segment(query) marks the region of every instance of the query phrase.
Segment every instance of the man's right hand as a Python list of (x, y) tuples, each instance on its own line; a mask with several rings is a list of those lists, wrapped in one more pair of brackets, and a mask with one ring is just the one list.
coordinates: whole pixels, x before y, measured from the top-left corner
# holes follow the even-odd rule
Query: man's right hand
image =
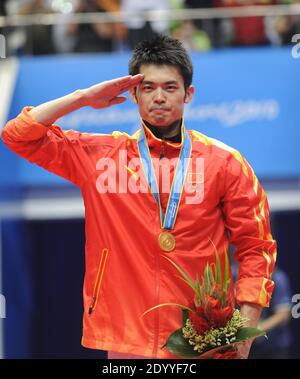
[(143, 79), (143, 75), (138, 74), (133, 76), (126, 76), (107, 81), (102, 82), (85, 89), (81, 89), (65, 96), (42, 104), (30, 110), (32, 117), (38, 122), (46, 126), (50, 126), (59, 118), (82, 107), (87, 106), (97, 109), (108, 107), (115, 104), (119, 104), (125, 101), (126, 97), (119, 95), (138, 85)]
[(139, 74), (132, 76), (128, 76), (122, 77), (107, 81), (102, 82), (86, 89), (82, 90), (82, 98), (83, 106), (90, 106), (97, 109), (105, 108), (115, 104), (119, 104), (125, 101), (126, 97), (119, 95), (138, 85), (143, 79), (143, 75)]

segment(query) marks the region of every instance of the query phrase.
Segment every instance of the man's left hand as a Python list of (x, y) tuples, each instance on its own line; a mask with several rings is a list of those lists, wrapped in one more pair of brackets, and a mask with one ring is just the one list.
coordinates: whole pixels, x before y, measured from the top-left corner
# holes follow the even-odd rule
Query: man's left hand
[(236, 345), (237, 353), (237, 359), (248, 359), (249, 354), (251, 346), (253, 341), (251, 340), (246, 340), (248, 341), (241, 342)]
[[(241, 315), (247, 319), (245, 326), (250, 327), (257, 327), (260, 317), (262, 309), (261, 307), (255, 304), (248, 303), (245, 303), (241, 304), (241, 310), (240, 308)], [(246, 359), (248, 358), (253, 339), (251, 339), (246, 341), (238, 343), (236, 346), (238, 358), (241, 359)]]

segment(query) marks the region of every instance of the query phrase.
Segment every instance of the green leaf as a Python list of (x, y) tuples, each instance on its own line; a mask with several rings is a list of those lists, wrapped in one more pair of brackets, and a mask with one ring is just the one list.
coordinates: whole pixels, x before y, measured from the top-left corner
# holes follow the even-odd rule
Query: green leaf
[(207, 264), (204, 271), (204, 275), (202, 281), (202, 289), (204, 294), (206, 294), (210, 295), (212, 290), (212, 286), (214, 282), (214, 280), (213, 275), (211, 267)]
[(246, 327), (239, 329), (236, 336), (236, 341), (230, 344), (225, 344), (221, 346), (213, 348), (207, 350), (203, 353), (199, 355), (199, 359), (212, 359), (217, 352), (220, 352), (225, 351), (230, 348), (236, 349), (235, 345), (236, 345), (241, 342), (245, 341), (250, 338), (254, 338), (265, 335), (265, 332), (262, 331), (256, 328)]
[(157, 305), (153, 307), (152, 307), (144, 312), (141, 316), (142, 317), (143, 317), (148, 313), (152, 311), (161, 307), (168, 306), (176, 306), (182, 308), (184, 310), (189, 310), (191, 312), (195, 312), (192, 309), (184, 305), (176, 303), (162, 303)]
[(196, 285), (198, 295), (197, 298), (199, 307), (200, 306), (202, 305), (202, 298), (200, 297), (201, 295), (201, 287), (198, 275), (198, 272), (196, 275), (195, 287)]
[(212, 269), (211, 268), (210, 266), (209, 268), (209, 272), (208, 270), (209, 278), (210, 286), (209, 295), (211, 295), (214, 289), (214, 283), (215, 281)]
[(243, 327), (238, 330), (236, 336), (236, 342), (244, 341), (251, 338), (255, 338), (260, 336), (264, 336), (266, 333), (263, 331), (257, 328), (249, 327)]
[(220, 258), (217, 250), (215, 245), (211, 239), (210, 240), (210, 241), (214, 248), (216, 258), (215, 273), (216, 282), (220, 290), (221, 288), (222, 290), (222, 280), (221, 269)]
[(230, 283), (230, 276), (229, 259), (228, 254), (226, 250), (225, 250), (224, 254), (225, 258), (225, 264), (224, 277), (224, 281), (222, 293), (222, 305), (225, 305), (227, 297), (228, 297), (228, 290)]
[(183, 269), (182, 269), (174, 262), (169, 258), (163, 255), (163, 257), (169, 261), (179, 272), (185, 280), (187, 284), (191, 287), (197, 296), (199, 296), (199, 292), (197, 286), (195, 284), (189, 277), (185, 272)]
[(229, 260), (227, 251), (225, 249), (225, 264), (224, 281), (224, 286), (223, 284), (224, 292), (228, 293), (227, 292), (230, 281), (230, 275)]
[[(190, 284), (186, 279), (181, 276), (177, 276), (179, 280), (180, 279), (181, 280), (189, 286), (190, 286)], [(196, 295), (196, 288), (198, 292), (197, 286), (195, 281), (194, 283), (193, 281), (193, 287), (192, 287)]]
[(189, 344), (188, 340), (183, 337), (182, 329), (180, 328), (171, 334), (163, 347), (166, 347), (171, 353), (184, 358), (195, 358), (199, 357), (199, 353), (198, 352), (193, 350), (193, 347)]

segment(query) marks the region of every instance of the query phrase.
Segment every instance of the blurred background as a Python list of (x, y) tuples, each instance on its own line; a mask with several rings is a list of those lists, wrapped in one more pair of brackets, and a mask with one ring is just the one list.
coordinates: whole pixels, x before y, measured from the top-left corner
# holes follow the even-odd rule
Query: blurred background
[[(180, 39), (191, 53), (194, 64), (196, 95), (186, 109), (185, 116), (187, 127), (216, 138), (238, 149), (250, 162), (267, 193), (271, 211), (272, 234), (278, 243), (278, 264), (285, 276), (284, 281), (280, 275), (276, 300), (266, 318), (273, 336), (272, 347), (287, 352), (283, 357), (300, 358), (300, 311), (291, 313), (293, 295), (300, 294), (300, 239), (300, 156), (299, 152), (300, 136), (300, 1), (259, 0), (7, 0), (0, 0), (0, 129), (26, 105), (33, 106), (102, 81), (126, 74), (131, 50), (138, 41), (160, 33), (166, 33)], [(105, 352), (83, 349), (80, 344), (82, 325), (82, 289), (84, 270), (84, 210), (79, 190), (69, 183), (14, 155), (1, 141), (0, 150), (0, 358), (104, 358)], [(108, 133), (116, 129), (132, 133), (140, 126), (135, 106), (129, 102), (101, 111), (84, 108), (60, 119), (57, 123), (66, 129)]]

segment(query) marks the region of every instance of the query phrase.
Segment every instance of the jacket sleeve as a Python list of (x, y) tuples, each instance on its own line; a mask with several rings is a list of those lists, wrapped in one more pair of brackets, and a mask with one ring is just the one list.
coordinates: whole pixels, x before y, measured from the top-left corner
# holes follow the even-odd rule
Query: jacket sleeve
[(32, 107), (25, 107), (19, 116), (7, 123), (2, 132), (2, 138), (4, 143), (13, 151), (18, 155), (44, 168), (49, 171), (58, 175), (70, 181), (78, 186), (83, 185), (89, 174), (89, 163), (82, 139), (82, 133), (73, 130), (67, 131), (63, 131), (59, 126), (55, 125), (48, 127), (35, 121), (29, 112)]
[(238, 263), (238, 277), (236, 285), (236, 299), (239, 304), (246, 302), (255, 304), (268, 308), (274, 286), (271, 276), (276, 259), (276, 241), (273, 240), (270, 229), (269, 212), (269, 208), (266, 195), (257, 178), (252, 168), (244, 158), (237, 152), (233, 152), (227, 162), (227, 168), (225, 174), (225, 182), (223, 208), (226, 227), (229, 233), (230, 241), (235, 247), (235, 258)]

